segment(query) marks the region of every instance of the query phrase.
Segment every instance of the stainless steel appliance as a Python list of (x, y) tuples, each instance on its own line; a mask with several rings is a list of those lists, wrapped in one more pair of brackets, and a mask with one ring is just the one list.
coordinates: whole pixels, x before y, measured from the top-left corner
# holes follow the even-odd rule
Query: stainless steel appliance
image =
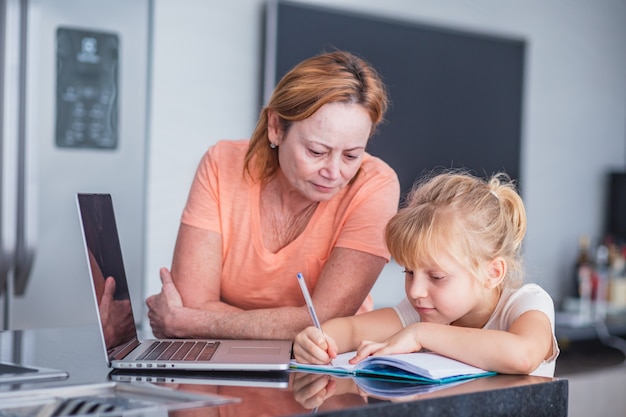
[[(112, 194), (117, 206), (125, 260), (135, 308), (143, 310), (144, 195), (151, 0), (0, 0), (0, 305), (0, 328), (56, 327), (92, 323), (96, 321), (87, 267), (84, 256), (75, 198), (76, 192), (102, 192)], [(135, 311), (135, 318), (141, 319), (144, 311)]]

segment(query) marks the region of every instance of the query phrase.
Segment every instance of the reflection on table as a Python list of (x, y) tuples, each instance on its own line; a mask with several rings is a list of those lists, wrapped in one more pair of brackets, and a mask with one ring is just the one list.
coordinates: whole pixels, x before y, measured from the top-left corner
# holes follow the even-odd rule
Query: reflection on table
[[(240, 399), (237, 403), (209, 407), (168, 411), (170, 416), (182, 417), (271, 416), (277, 417), (319, 413), (330, 416), (359, 416), (458, 415), (534, 415), (567, 416), (567, 380), (524, 376), (498, 375), (469, 380), (462, 383), (426, 387), (409, 384), (385, 382), (315, 373), (292, 372), (244, 373), (231, 372), (193, 373), (169, 372), (164, 374), (111, 371), (107, 364), (96, 325), (66, 329), (46, 329), (0, 332), (1, 360), (66, 370), (70, 376), (67, 380), (52, 381), (28, 384), (18, 384), (0, 387), (0, 391), (48, 388), (62, 386), (111, 382), (126, 384), (149, 380), (156, 385), (171, 387), (182, 392), (215, 395)], [(153, 411), (144, 413), (145, 417), (162, 416), (163, 412)]]

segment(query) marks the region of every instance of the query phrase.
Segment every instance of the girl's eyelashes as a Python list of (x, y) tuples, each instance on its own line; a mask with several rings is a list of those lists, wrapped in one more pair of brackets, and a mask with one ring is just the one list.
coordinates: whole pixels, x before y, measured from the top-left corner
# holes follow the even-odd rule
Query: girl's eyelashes
[[(430, 273), (429, 276), (431, 279), (437, 281), (445, 279), (446, 275), (445, 274), (437, 273)], [(404, 269), (403, 272), (405, 275), (414, 276), (414, 271), (406, 269)]]
[[(446, 278), (446, 274), (441, 272), (432, 272), (428, 273), (428, 275), (431, 279), (435, 281), (439, 281), (444, 279)], [(414, 275), (414, 271), (412, 270), (407, 269), (403, 269), (403, 273), (406, 275), (413, 277)]]

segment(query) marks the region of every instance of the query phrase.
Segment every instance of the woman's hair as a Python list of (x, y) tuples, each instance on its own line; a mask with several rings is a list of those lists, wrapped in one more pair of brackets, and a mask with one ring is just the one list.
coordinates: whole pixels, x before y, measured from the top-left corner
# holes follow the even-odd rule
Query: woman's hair
[(285, 134), (294, 122), (304, 120), (311, 116), (325, 104), (334, 102), (355, 103), (363, 106), (369, 113), (372, 123), (371, 136), (383, 118), (388, 105), (388, 97), (384, 84), (375, 70), (364, 60), (348, 52), (336, 51), (318, 55), (302, 61), (287, 73), (276, 86), (268, 104), (262, 109), (255, 129), (252, 135), (245, 159), (244, 171), (256, 179), (267, 180), (275, 174), (279, 166), (277, 150), (269, 147), (268, 130), (269, 111), (273, 111), (278, 117), (282, 130)]
[(433, 263), (439, 266), (438, 258), (445, 253), (469, 271), (471, 275), (482, 281), (488, 272), (485, 268), (486, 264), (497, 257), (501, 257), (506, 261), (507, 269), (503, 284), (516, 288), (523, 282), (523, 268), (521, 256), (521, 248), (527, 224), (524, 206), (514, 184), (506, 173), (498, 173), (487, 179), (478, 178), (463, 171), (450, 170), (424, 179), (415, 185), (400, 210), (389, 222), (386, 229), (386, 244), (393, 258), (401, 265), (413, 270), (421, 264)]

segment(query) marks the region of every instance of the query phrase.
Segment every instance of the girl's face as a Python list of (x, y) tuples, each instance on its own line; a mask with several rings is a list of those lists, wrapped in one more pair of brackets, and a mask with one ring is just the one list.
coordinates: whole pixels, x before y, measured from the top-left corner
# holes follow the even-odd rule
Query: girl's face
[(443, 324), (452, 324), (467, 327), (482, 327), (491, 314), (492, 306), (489, 301), (494, 299), (488, 296), (491, 291), (483, 285), (455, 260), (447, 254), (438, 258), (438, 265), (420, 265), (415, 271), (405, 271), (405, 290), (409, 299), (420, 316), (421, 321)]
[(288, 132), (281, 132), (277, 127), (276, 116), (270, 116), (269, 138), (271, 142), (279, 146), (279, 160), (280, 168), (289, 184), (303, 196), (312, 201), (325, 201), (330, 199), (352, 180), (360, 168), (372, 125), (369, 115), (362, 105), (336, 102), (326, 104), (307, 119), (293, 123)]

